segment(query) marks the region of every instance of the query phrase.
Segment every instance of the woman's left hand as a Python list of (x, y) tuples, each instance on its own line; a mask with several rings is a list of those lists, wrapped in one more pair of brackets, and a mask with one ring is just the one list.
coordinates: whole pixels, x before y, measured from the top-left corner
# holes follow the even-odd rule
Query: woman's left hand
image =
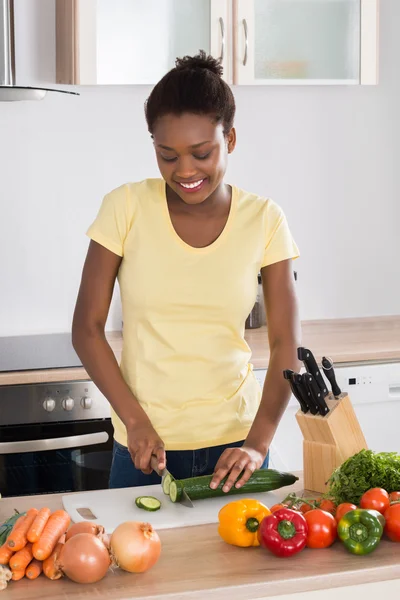
[[(224, 492), (228, 492), (236, 482), (235, 488), (242, 487), (248, 480), (254, 471), (262, 466), (266, 456), (260, 452), (250, 447), (243, 446), (236, 448), (228, 448), (223, 452), (216, 465), (213, 478), (210, 485), (211, 489), (216, 489), (222, 480), (229, 474), (225, 484), (222, 488)], [(242, 477), (238, 480), (239, 475), (243, 472)]]

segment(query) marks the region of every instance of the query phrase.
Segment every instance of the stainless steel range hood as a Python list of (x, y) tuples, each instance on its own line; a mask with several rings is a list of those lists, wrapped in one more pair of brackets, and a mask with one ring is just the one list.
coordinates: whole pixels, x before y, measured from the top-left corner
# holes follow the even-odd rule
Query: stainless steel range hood
[(38, 100), (43, 99), (47, 92), (52, 92), (65, 93), (75, 95), (80, 95), (75, 92), (66, 91), (57, 89), (16, 85), (15, 80), (15, 56), (14, 33), (14, 13), (13, 0), (0, 0), (0, 102), (5, 101)]

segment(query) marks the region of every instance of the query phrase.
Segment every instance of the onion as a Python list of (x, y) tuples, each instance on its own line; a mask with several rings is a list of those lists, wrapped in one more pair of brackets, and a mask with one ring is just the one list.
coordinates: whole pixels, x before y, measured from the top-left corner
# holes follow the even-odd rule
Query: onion
[(157, 533), (149, 523), (137, 522), (131, 521), (120, 524), (114, 531), (110, 540), (111, 554), (114, 563), (124, 570), (135, 573), (139, 573), (144, 572), (151, 568), (158, 561), (161, 551), (161, 542)]
[(69, 539), (64, 545), (61, 550), (58, 562), (61, 571), (70, 579), (78, 583), (94, 583), (100, 581), (106, 574), (111, 562), (109, 552), (101, 540), (91, 533), (78, 533)]
[(88, 521), (84, 521), (73, 524), (68, 530), (66, 534), (66, 542), (72, 537), (80, 533), (89, 533), (99, 538), (104, 544), (108, 549), (109, 545), (109, 539), (105, 531), (103, 526)]

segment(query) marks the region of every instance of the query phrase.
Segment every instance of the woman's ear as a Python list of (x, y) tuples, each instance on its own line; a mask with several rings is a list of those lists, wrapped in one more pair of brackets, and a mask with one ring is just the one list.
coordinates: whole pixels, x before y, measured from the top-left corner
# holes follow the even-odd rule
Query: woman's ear
[(236, 144), (236, 131), (234, 127), (232, 127), (230, 131), (228, 133), (226, 137), (227, 141), (227, 149), (229, 154), (232, 153), (235, 148)]

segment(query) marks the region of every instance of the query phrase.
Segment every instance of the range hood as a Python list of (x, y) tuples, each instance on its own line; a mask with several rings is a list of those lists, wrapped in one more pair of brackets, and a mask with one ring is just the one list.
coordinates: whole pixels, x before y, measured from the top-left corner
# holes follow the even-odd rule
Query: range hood
[(15, 57), (14, 34), (14, 11), (13, 0), (0, 0), (0, 102), (5, 101), (40, 100), (44, 98), (47, 92), (53, 92), (80, 95), (75, 92), (47, 88), (23, 86), (15, 84)]

